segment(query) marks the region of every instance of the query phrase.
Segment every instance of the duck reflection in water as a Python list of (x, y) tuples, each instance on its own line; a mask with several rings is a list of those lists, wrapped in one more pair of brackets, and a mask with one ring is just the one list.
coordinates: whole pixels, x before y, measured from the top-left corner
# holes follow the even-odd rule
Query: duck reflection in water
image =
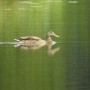
[(56, 42), (52, 40), (52, 38), (53, 36), (58, 37), (60, 36), (56, 35), (53, 31), (49, 31), (46, 36), (46, 40), (44, 40), (38, 37), (34, 36), (28, 36), (20, 37), (17, 39), (13, 39), (15, 40), (17, 44), (15, 45), (14, 46), (14, 47), (18, 47), (22, 49), (29, 50), (30, 49), (35, 50), (40, 48), (44, 46), (47, 46), (47, 50), (49, 55), (53, 55), (55, 52), (59, 51), (60, 48), (59, 47), (57, 48), (52, 49), (52, 47), (55, 43), (56, 45)]

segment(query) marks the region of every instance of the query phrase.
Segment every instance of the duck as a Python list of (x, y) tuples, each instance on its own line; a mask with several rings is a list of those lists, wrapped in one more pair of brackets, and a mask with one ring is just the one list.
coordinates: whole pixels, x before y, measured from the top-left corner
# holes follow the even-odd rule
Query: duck
[(60, 37), (52, 31), (49, 31), (46, 35), (46, 40), (41, 39), (40, 37), (34, 36), (28, 36), (20, 37), (17, 39), (13, 39), (19, 44), (15, 46), (25, 46), (28, 47), (26, 46), (37, 48), (41, 47), (45, 45), (51, 45), (53, 41), (52, 38), (53, 36), (58, 37)]

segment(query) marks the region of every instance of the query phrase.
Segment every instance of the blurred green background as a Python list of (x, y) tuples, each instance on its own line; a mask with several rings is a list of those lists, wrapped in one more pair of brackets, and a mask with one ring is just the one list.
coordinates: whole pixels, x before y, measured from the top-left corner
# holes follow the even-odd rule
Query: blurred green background
[(90, 74), (89, 66), (90, 68), (89, 61), (89, 46), (90, 48), (89, 42), (90, 44), (89, 37), (89, 23), (90, 13), (89, 8), (90, 8), (88, 0), (36, 0), (0, 0), (0, 42), (13, 42), (15, 37), (16, 39), (20, 36), (26, 36), (33, 35), (38, 36), (44, 39), (46, 38), (46, 33), (49, 31), (53, 31), (57, 34), (60, 35), (60, 38), (54, 38), (55, 41), (57, 41), (57, 44), (52, 47), (55, 48), (60, 48), (60, 50), (53, 55), (49, 55), (46, 46), (36, 50), (21, 50), (20, 48), (16, 48), (15, 49), (13, 45), (5, 44), (0, 44), (0, 90), (89, 90), (90, 88), (90, 82), (88, 79)]

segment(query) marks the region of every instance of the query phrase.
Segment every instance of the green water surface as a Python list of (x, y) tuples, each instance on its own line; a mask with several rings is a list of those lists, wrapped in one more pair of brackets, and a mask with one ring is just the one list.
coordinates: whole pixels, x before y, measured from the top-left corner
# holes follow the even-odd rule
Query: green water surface
[(90, 85), (89, 76), (90, 75), (89, 70), (90, 65), (89, 64), (89, 50), (90, 44), (89, 37), (89, 1), (85, 0), (75, 0), (77, 1), (69, 0), (24, 0), (0, 0), (0, 42), (13, 42), (15, 38), (17, 38), (21, 36), (25, 36), (34, 35), (40, 37), (44, 39), (46, 38), (46, 33), (49, 31), (53, 31), (61, 37), (59, 38), (53, 38), (57, 43), (51, 47), (53, 50), (57, 49), (57, 51), (53, 53), (49, 52), (47, 47), (45, 46), (35, 50), (31, 49), (23, 49), (15, 47), (13, 44), (4, 44), (0, 43), (0, 90), (88, 90), (90, 89)]

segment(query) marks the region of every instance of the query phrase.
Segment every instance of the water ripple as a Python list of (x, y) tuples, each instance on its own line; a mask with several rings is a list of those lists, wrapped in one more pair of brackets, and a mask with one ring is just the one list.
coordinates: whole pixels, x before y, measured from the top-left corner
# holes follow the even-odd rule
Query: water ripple
[(68, 3), (78, 3), (78, 1), (68, 1)]

